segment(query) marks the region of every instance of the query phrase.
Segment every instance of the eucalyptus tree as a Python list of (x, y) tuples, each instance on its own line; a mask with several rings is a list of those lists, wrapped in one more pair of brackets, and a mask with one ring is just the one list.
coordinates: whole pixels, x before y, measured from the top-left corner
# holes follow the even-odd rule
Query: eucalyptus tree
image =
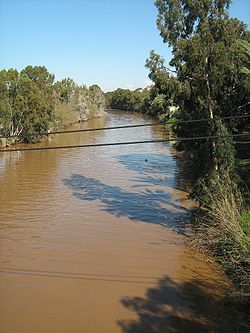
[[(224, 135), (237, 128), (237, 121), (224, 123), (218, 118), (225, 116), (238, 115), (246, 112), (249, 93), (249, 85), (246, 79), (241, 73), (244, 57), (238, 40), (250, 40), (249, 31), (244, 23), (234, 18), (229, 18), (229, 10), (230, 0), (157, 0), (156, 4), (158, 11), (157, 25), (164, 42), (171, 46), (173, 57), (169, 64), (175, 68), (177, 78), (181, 88), (176, 99), (180, 109), (180, 119), (193, 119), (206, 118), (210, 121), (187, 125), (186, 123), (177, 127), (178, 136), (188, 137), (218, 135)], [(219, 175), (233, 173), (233, 146), (229, 139), (218, 139), (216, 140), (193, 140), (182, 144), (183, 148), (192, 150), (198, 157), (197, 162), (202, 175), (216, 171)]]
[(14, 125), (12, 120), (15, 115), (14, 112), (14, 105), (16, 93), (16, 88), (18, 80), (19, 74), (17, 70), (13, 69), (7, 70), (1, 70), (0, 73), (0, 125), (1, 131), (3, 135), (13, 135), (15, 131)]
[(105, 105), (106, 103), (104, 94), (100, 87), (96, 84), (89, 87), (89, 96), (91, 100), (99, 112), (100, 111), (104, 111)]
[(242, 43), (240, 43), (243, 49), (243, 51), (245, 55), (245, 61), (244, 66), (241, 71), (244, 74), (249, 76), (250, 74), (250, 42), (244, 41), (244, 40), (240, 42)]
[(68, 103), (70, 99), (74, 94), (76, 88), (76, 84), (73, 79), (67, 78), (64, 79), (60, 81), (58, 81), (54, 84), (54, 88), (56, 95), (57, 98), (62, 102)]
[(159, 55), (152, 50), (150, 53), (150, 58), (146, 59), (146, 63), (145, 67), (149, 69), (149, 77), (153, 83), (149, 92), (149, 96), (146, 108), (148, 113), (154, 116), (156, 116), (162, 120), (167, 120), (170, 116), (170, 106), (173, 106), (175, 97), (178, 92), (179, 84), (177, 80), (174, 76), (170, 74), (168, 69), (166, 67), (164, 58)]
[(14, 136), (25, 142), (37, 141), (39, 138), (41, 133), (47, 131), (50, 123), (53, 118), (53, 113), (52, 96), (50, 95), (46, 86), (40, 87), (36, 79), (30, 75), (33, 67), (29, 66), (29, 75), (25, 70), (20, 73), (16, 70), (12, 69), (0, 71), (0, 121), (2, 129), (2, 133), (8, 138)]
[(25, 142), (34, 142), (40, 139), (40, 134), (47, 132), (49, 128), (49, 124), (52, 119), (52, 111), (51, 106), (48, 102), (43, 93), (26, 74), (23, 73), (20, 77), (17, 86), (17, 93), (16, 93), (14, 106), (15, 114), (16, 115), (13, 121), (20, 139)]

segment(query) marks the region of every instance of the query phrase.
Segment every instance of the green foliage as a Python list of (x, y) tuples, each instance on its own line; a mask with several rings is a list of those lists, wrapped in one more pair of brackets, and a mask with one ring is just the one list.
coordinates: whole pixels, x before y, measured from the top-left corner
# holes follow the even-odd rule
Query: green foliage
[(128, 89), (124, 89), (118, 88), (118, 89), (112, 92), (110, 92), (106, 93), (106, 98), (108, 107), (127, 111), (142, 111), (142, 113), (145, 109), (145, 104), (148, 97), (148, 90), (146, 89), (137, 89), (133, 91), (132, 91)]
[(239, 220), (244, 233), (245, 233), (246, 236), (250, 237), (250, 212), (244, 212), (240, 217), (240, 219)]
[(244, 40), (241, 40), (240, 42), (240, 46), (241, 46), (245, 55), (245, 65), (241, 70), (242, 73), (248, 75), (249, 77), (250, 73), (250, 43)]
[[(236, 19), (229, 18), (228, 11), (230, 0), (157, 0), (156, 5), (158, 9), (157, 25), (164, 42), (173, 47), (173, 57), (170, 63), (175, 69), (179, 85), (178, 90), (174, 97), (174, 103), (179, 107), (178, 118), (182, 120), (189, 120), (203, 118), (212, 119), (210, 121), (193, 124), (179, 124), (175, 126), (175, 132), (180, 137), (212, 136), (219, 135), (226, 135), (236, 131), (242, 131), (246, 126), (246, 120), (221, 122), (220, 120), (214, 121), (215, 118), (244, 114), (249, 103), (248, 95), (250, 91), (249, 78), (241, 73), (246, 57), (238, 40), (249, 40), (250, 36), (245, 24)], [(219, 177), (225, 181), (229, 178), (234, 176), (234, 149), (232, 140), (219, 138), (215, 140), (194, 140), (180, 143), (179, 148), (189, 150), (194, 157), (194, 161), (197, 167), (197, 178), (206, 180), (208, 185), (210, 177)], [(163, 62), (158, 59), (160, 66)]]
[[(241, 71), (244, 61), (244, 56), (237, 40), (249, 40), (250, 37), (245, 25), (237, 19), (228, 18), (228, 7), (231, 1), (212, 0), (196, 0), (192, 1), (184, 0), (159, 0), (155, 2), (159, 12), (158, 17), (157, 24), (164, 41), (173, 47), (173, 58), (170, 63), (176, 70), (178, 80), (181, 85), (181, 90), (177, 100), (179, 106), (182, 113), (180, 117), (184, 119), (188, 117), (191, 119), (202, 117), (226, 116), (234, 114), (240, 114), (245, 112), (246, 108), (242, 107), (248, 102), (249, 90), (249, 82), (241, 75)], [(228, 128), (236, 127), (237, 123), (227, 123)], [(201, 131), (198, 125), (197, 132)], [(202, 130), (205, 128), (202, 123)]]
[(89, 87), (89, 96), (95, 106), (98, 110), (102, 110), (105, 106), (106, 103), (105, 96), (101, 89), (98, 85), (93, 85)]
[(41, 139), (41, 133), (47, 133), (49, 129), (57, 129), (88, 118), (101, 115), (103, 111), (105, 103), (104, 95), (100, 88), (96, 85), (92, 86), (88, 89), (84, 86), (79, 86), (71, 79), (67, 78), (54, 84), (54, 75), (50, 74), (44, 66), (28, 66), (20, 72), (14, 69), (4, 70), (0, 71), (0, 131), (6, 138), (13, 137), (13, 141), (18, 140), (22, 142), (35, 142)]
[(98, 85), (93, 85), (88, 88), (84, 85), (80, 86), (75, 83), (72, 79), (68, 78), (62, 80), (55, 83), (54, 88), (54, 99), (56, 116), (55, 120), (57, 129), (60, 129), (76, 122), (83, 121), (91, 117), (97, 117), (103, 114), (105, 104), (105, 99), (104, 94), (101, 89)]
[(43, 133), (47, 132), (50, 120), (52, 119), (52, 111), (42, 91), (38, 89), (38, 88), (27, 75), (23, 74), (20, 78), (17, 85), (17, 91), (13, 108), (15, 116), (14, 121), (15, 127), (20, 129), (19, 132), (19, 137), (22, 141), (27, 142), (33, 142), (39, 140), (39, 133)]
[(58, 95), (59, 100), (62, 102), (68, 103), (73, 94), (76, 87), (76, 86), (75, 82), (71, 79), (70, 78), (66, 78), (64, 79), (56, 82), (54, 86), (55, 91)]
[(160, 119), (160, 121), (167, 121), (172, 115), (171, 107), (172, 109), (174, 105), (173, 103), (174, 97), (178, 91), (178, 82), (175, 77), (170, 75), (164, 65), (164, 59), (157, 54), (152, 50), (149, 57), (146, 61), (146, 66), (149, 70), (149, 77), (153, 84), (152, 86), (144, 89), (137, 89), (133, 91), (119, 88), (115, 91), (106, 93), (107, 107), (129, 111), (139, 111), (151, 115)]
[[(240, 217), (239, 220), (239, 222), (243, 231), (243, 235), (242, 239), (240, 243), (241, 247), (241, 252), (244, 254), (248, 254), (246, 255), (250, 256), (250, 214), (248, 209), (248, 212), (243, 212)], [(250, 268), (249, 269), (250, 271)], [(250, 275), (250, 272), (249, 273)]]
[[(178, 148), (190, 151), (197, 178), (192, 187), (191, 196), (200, 201), (198, 232), (195, 243), (209, 249), (238, 285), (241, 291), (249, 298), (249, 291), (250, 280), (249, 276), (250, 260), (249, 213), (244, 212), (243, 199), (237, 185), (238, 179), (235, 170), (235, 153), (233, 141), (227, 136), (235, 132), (240, 132), (247, 128), (247, 119), (222, 121), (221, 117), (242, 115), (248, 112), (250, 87), (249, 66), (249, 47), (250, 35), (245, 24), (236, 19), (230, 18), (228, 12), (231, 0), (156, 0), (158, 11), (157, 25), (164, 42), (169, 44), (173, 49), (173, 57), (170, 63), (175, 69), (178, 82), (178, 91), (174, 96), (174, 103), (179, 107), (177, 117), (181, 120), (209, 119), (205, 122), (182, 124), (177, 123), (174, 127), (176, 134), (180, 137), (217, 136), (206, 140), (193, 140), (180, 143)], [(158, 57), (160, 67), (162, 62)]]
[[(32, 67), (29, 66), (19, 74), (16, 70), (11, 69), (7, 71), (3, 69), (0, 73), (0, 92), (1, 96), (0, 109), (0, 121), (3, 127), (2, 132), (7, 137), (15, 135), (18, 135), (21, 141), (28, 142), (37, 141), (40, 137), (39, 133), (46, 132), (48, 129), (49, 123), (53, 117), (53, 108), (49, 93), (53, 82), (53, 76), (47, 82), (48, 76), (45, 75), (44, 67), (35, 68), (36, 75), (32, 76)], [(43, 81), (40, 77), (40, 70), (42, 71), (44, 79)]]
[(209, 250), (230, 275), (238, 287), (241, 293), (244, 293), (244, 300), (249, 299), (250, 287), (250, 245), (249, 228), (250, 230), (249, 214), (244, 207), (241, 194), (233, 181), (225, 183), (221, 182), (218, 178), (214, 178), (212, 186), (216, 189), (216, 197), (212, 188), (203, 183), (203, 192), (206, 193), (207, 203), (199, 212), (196, 216), (197, 227), (196, 229), (197, 233), (194, 237), (193, 243), (204, 248)]
[(167, 71), (164, 64), (164, 59), (153, 51), (151, 51), (150, 56), (146, 61), (146, 66), (149, 70), (149, 78), (153, 81), (153, 86), (143, 89), (137, 89), (133, 91), (126, 89), (122, 89), (120, 88), (112, 92), (106, 93), (106, 99), (109, 107), (128, 111), (138, 111), (157, 117), (162, 121), (166, 121), (172, 116), (171, 107), (173, 107), (173, 101), (174, 97), (178, 91), (178, 81), (172, 76)]
[(153, 116), (158, 117), (161, 121), (165, 121), (169, 119), (171, 115), (170, 107), (174, 106), (174, 99), (178, 91), (178, 82), (175, 77), (171, 76), (167, 70), (164, 63), (164, 59), (157, 54), (152, 50), (150, 53), (150, 57), (146, 61), (146, 66), (149, 70), (149, 78), (153, 81), (154, 85), (151, 87), (147, 105), (147, 113)]

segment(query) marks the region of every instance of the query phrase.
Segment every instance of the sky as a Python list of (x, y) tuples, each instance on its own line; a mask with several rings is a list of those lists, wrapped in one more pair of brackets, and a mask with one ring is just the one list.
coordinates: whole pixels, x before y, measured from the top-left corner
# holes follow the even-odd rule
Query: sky
[[(145, 61), (152, 49), (166, 59), (166, 64), (171, 58), (171, 51), (162, 41), (156, 26), (157, 11), (154, 5), (154, 0), (0, 0), (0, 69), (16, 68), (20, 70), (29, 65), (44, 65), (51, 73), (55, 74), (56, 81), (68, 77), (72, 78), (79, 84), (91, 85), (96, 83), (105, 91), (113, 90), (119, 87), (133, 89), (149, 85), (148, 71), (145, 67)], [(234, 0), (230, 10), (230, 15), (240, 19), (250, 26), (250, 0)]]

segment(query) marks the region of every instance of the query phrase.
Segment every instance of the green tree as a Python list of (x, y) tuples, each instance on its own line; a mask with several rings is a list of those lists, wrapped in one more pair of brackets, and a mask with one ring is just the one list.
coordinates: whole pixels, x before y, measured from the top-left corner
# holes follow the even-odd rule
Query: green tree
[(108, 106), (109, 107), (122, 110), (129, 111), (143, 112), (145, 109), (145, 103), (148, 97), (148, 90), (139, 88), (133, 91), (128, 89), (117, 88), (115, 91), (106, 93), (106, 99)]
[[(53, 107), (51, 101), (51, 99), (46, 87), (40, 88), (35, 79), (32, 80), (28, 74), (24, 71), (20, 73), (13, 69), (8, 70), (2, 70), (0, 73), (0, 119), (3, 135), (7, 137), (18, 136), (19, 140), (26, 142), (37, 141), (40, 137), (40, 133), (48, 131), (49, 124), (53, 118)], [(31, 69), (33, 67), (27, 66)]]
[(109, 94), (109, 105), (111, 108), (125, 110), (129, 110), (129, 107), (128, 102), (130, 98), (130, 91), (129, 89), (125, 89), (119, 88)]
[(15, 130), (13, 121), (13, 117), (15, 116), (14, 104), (15, 100), (19, 75), (17, 70), (13, 69), (5, 70), (0, 71), (0, 121), (2, 129), (3, 135), (11, 135), (15, 134)]
[(40, 134), (48, 132), (49, 123), (51, 120), (51, 115), (52, 117), (50, 106), (45, 99), (43, 94), (34, 83), (28, 76), (23, 73), (18, 82), (17, 87), (17, 92), (14, 104), (15, 116), (13, 120), (16, 130), (18, 130), (20, 139), (25, 142), (32, 142), (36, 141), (40, 139)]
[(168, 71), (165, 66), (165, 60), (161, 56), (157, 54), (152, 50), (150, 53), (150, 58), (146, 59), (146, 63), (145, 67), (149, 68), (149, 78), (153, 81), (154, 85), (150, 88), (150, 94), (147, 103), (146, 109), (149, 114), (159, 117), (162, 120), (166, 120), (171, 116), (170, 110), (170, 106), (174, 106), (174, 101), (179, 89), (178, 87), (179, 85), (177, 79), (172, 75)]
[(75, 91), (76, 87), (76, 86), (75, 82), (71, 79), (69, 78), (65, 78), (64, 80), (58, 81), (54, 84), (54, 88), (58, 98), (61, 102), (65, 102), (68, 103), (70, 99), (73, 95)]
[[(210, 122), (198, 123), (194, 126), (185, 124), (177, 126), (177, 134), (181, 137), (191, 137), (209, 135), (222, 135), (228, 128), (229, 132), (238, 128), (238, 121), (231, 122), (217, 123), (213, 120), (222, 116), (243, 114), (246, 110), (243, 106), (248, 104), (249, 87), (246, 83), (246, 79), (240, 74), (244, 58), (237, 40), (249, 40), (249, 33), (243, 23), (236, 19), (229, 18), (228, 11), (230, 0), (157, 0), (158, 15), (157, 24), (164, 42), (169, 44), (172, 48), (173, 57), (170, 63), (175, 69), (180, 87), (179, 93), (176, 97), (180, 111), (180, 118), (186, 120), (205, 118), (210, 119)], [(227, 169), (227, 173), (233, 172), (233, 163), (227, 163), (232, 158), (233, 148), (226, 151), (219, 148), (224, 146), (223, 140), (211, 140), (203, 141), (194, 140), (182, 144), (183, 148), (191, 150), (198, 157), (200, 174), (202, 176), (211, 172)], [(223, 150), (224, 159), (220, 158)]]
[(66, 78), (54, 84), (55, 115), (55, 125), (57, 129), (70, 125), (74, 123), (84, 121), (89, 118), (101, 116), (103, 113), (105, 105), (105, 98), (103, 93), (101, 89), (98, 85), (92, 85), (89, 89), (83, 85), (77, 85), (72, 79)]
[(104, 110), (105, 104), (105, 97), (103, 92), (99, 86), (95, 84), (89, 87), (89, 95), (93, 103), (99, 111), (100, 110)]
[(39, 90), (41, 90), (45, 92), (51, 93), (51, 89), (55, 78), (53, 74), (49, 73), (45, 66), (34, 66), (29, 65), (23, 70), (22, 70), (20, 74), (21, 76), (25, 74), (38, 86)]
[(54, 106), (53, 103), (54, 102), (53, 97), (53, 89), (54, 89), (53, 85), (55, 76), (53, 74), (49, 73), (46, 67), (44, 66), (33, 66), (35, 67), (28, 65), (25, 69), (21, 71), (20, 76), (27, 75), (42, 93), (46, 99), (47, 104), (49, 105), (51, 110), (52, 110)]
[(243, 39), (240, 43), (241, 47), (242, 46), (244, 54), (245, 54), (245, 65), (242, 69), (241, 71), (243, 74), (250, 75), (250, 43), (244, 40)]

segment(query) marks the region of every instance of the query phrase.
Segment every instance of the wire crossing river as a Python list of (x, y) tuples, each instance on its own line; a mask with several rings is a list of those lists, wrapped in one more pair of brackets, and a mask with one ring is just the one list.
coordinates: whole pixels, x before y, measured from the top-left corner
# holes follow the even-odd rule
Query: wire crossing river
[[(219, 303), (222, 296), (221, 292), (228, 284), (223, 274), (218, 268), (208, 263), (206, 258), (185, 247), (188, 231), (185, 225), (192, 203), (187, 199), (175, 154), (169, 143), (157, 143), (146, 145), (39, 151), (0, 154), (0, 194), (1, 252), (0, 333), (122, 333), (209, 332), (229, 332), (235, 328), (224, 319), (222, 327), (218, 320)], [(65, 134), (56, 136), (34, 147), (162, 139), (166, 137), (164, 129), (158, 126), (128, 129)], [(73, 128), (90, 128), (147, 123), (151, 120), (142, 115), (120, 112), (109, 112), (102, 118), (91, 120)], [(224, 316), (222, 308), (220, 315)]]

